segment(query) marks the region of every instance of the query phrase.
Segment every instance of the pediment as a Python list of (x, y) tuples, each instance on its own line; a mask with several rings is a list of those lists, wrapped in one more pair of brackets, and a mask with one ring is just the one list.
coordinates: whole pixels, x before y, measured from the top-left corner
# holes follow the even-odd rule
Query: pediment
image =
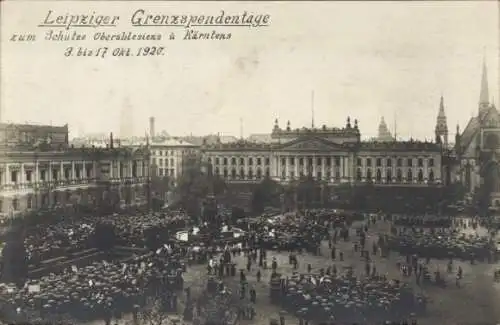
[(284, 143), (281, 150), (305, 151), (325, 151), (338, 150), (342, 147), (340, 145), (329, 141), (324, 139), (316, 138), (300, 138), (285, 144)]

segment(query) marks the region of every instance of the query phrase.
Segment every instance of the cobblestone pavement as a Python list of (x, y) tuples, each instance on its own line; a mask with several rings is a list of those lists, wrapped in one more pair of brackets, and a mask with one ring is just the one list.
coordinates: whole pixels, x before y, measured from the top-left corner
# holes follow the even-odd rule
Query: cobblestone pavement
[[(484, 264), (479, 263), (472, 265), (467, 262), (455, 262), (455, 267), (462, 266), (464, 274), (460, 289), (456, 287), (454, 281), (454, 273), (449, 275), (445, 273), (447, 261), (431, 260), (430, 272), (439, 268), (447, 278), (448, 287), (444, 288), (426, 286), (422, 288), (416, 285), (414, 277), (408, 278), (402, 277), (395, 264), (404, 259), (396, 253), (392, 253), (389, 258), (374, 257), (374, 261), (379, 273), (387, 274), (388, 278), (397, 279), (410, 283), (417, 291), (429, 297), (428, 312), (424, 317), (419, 319), (419, 324), (425, 325), (448, 324), (476, 324), (485, 323), (494, 324), (500, 322), (500, 284), (493, 281), (493, 270), (500, 265)], [(331, 260), (327, 241), (322, 243), (321, 256), (315, 256), (308, 254), (299, 255), (299, 272), (307, 272), (307, 264), (311, 264), (314, 272), (335, 264), (340, 271), (343, 266), (353, 266), (356, 274), (360, 277), (364, 277), (364, 263), (358, 253), (354, 253), (352, 242), (338, 242), (336, 246), (338, 250), (344, 252), (344, 262)], [(269, 325), (269, 318), (277, 318), (280, 311), (279, 307), (270, 303), (269, 296), (269, 282), (271, 270), (261, 270), (262, 276), (261, 282), (257, 282), (256, 277), (258, 266), (254, 264), (247, 277), (249, 284), (257, 290), (256, 318), (251, 321), (239, 321), (243, 325)], [(193, 295), (205, 289), (207, 277), (206, 265), (195, 265), (190, 267), (184, 277), (186, 286), (191, 287)], [(278, 264), (278, 272), (290, 276), (293, 272), (293, 267), (288, 264), (288, 252), (268, 252), (268, 261), (269, 265), (272, 257), (276, 257)], [(388, 222), (381, 221), (369, 229), (367, 239), (367, 247), (371, 248), (371, 242), (377, 238), (376, 234), (387, 232), (390, 226)], [(239, 276), (224, 278), (229, 287), (238, 288)], [(238, 264), (238, 269), (246, 267), (246, 258), (242, 255), (232, 259)], [(298, 321), (293, 315), (286, 315), (287, 324), (298, 325)], [(181, 298), (179, 311), (182, 311), (184, 297)], [(125, 316), (125, 321), (131, 318)]]

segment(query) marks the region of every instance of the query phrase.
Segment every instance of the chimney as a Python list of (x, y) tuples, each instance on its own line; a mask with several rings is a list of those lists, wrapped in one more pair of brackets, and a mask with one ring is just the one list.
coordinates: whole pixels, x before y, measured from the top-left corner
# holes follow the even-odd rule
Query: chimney
[(155, 136), (155, 119), (154, 117), (150, 117), (149, 120), (149, 125), (150, 137), (152, 140)]
[(110, 136), (110, 143), (109, 145), (112, 150), (114, 147), (113, 133), (111, 131)]

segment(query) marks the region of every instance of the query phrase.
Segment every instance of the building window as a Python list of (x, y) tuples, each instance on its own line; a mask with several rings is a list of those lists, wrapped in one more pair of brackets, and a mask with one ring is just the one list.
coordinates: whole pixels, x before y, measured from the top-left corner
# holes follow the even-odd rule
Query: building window
[(158, 170), (159, 172), (159, 176), (163, 176), (163, 169), (159, 168)]
[(16, 183), (18, 182), (17, 171), (11, 171), (11, 181), (12, 183)]
[(225, 174), (223, 174), (225, 179), (226, 178), (228, 177), (228, 173), (227, 169), (224, 169), (223, 173)]
[[(294, 171), (290, 171), (290, 178), (293, 179), (295, 178), (295, 174)], [(270, 176), (269, 174), (268, 178)], [(269, 172), (268, 170), (267, 172)]]
[(389, 157), (386, 161), (387, 168), (388, 167), (392, 167), (392, 159), (390, 158)]
[(218, 167), (216, 167), (215, 170), (215, 175), (220, 175), (220, 172)]
[(27, 208), (30, 209), (31, 209), (33, 204), (32, 205), (33, 197), (32, 195), (28, 195), (27, 200)]
[(26, 181), (28, 182), (32, 182), (32, 172), (28, 170), (26, 172), (25, 170)]
[(286, 171), (284, 170), (282, 170), (281, 177), (282, 180), (286, 179)]
[(397, 160), (397, 167), (402, 167), (402, 160), (403, 159), (399, 158)]
[(209, 157), (208, 157), (207, 161), (210, 165), (212, 163), (212, 159)]
[(371, 167), (372, 166), (372, 162), (371, 158), (367, 158), (366, 161), (366, 165), (367, 167)]
[(253, 170), (251, 169), (249, 169), (248, 173), (248, 177), (249, 179), (253, 179)]
[(158, 161), (159, 163), (158, 164), (159, 166), (163, 166), (163, 159), (160, 158)]
[(240, 169), (240, 178), (243, 179), (245, 178), (245, 175), (243, 167), (241, 168)]
[(86, 175), (87, 179), (90, 179), (92, 176), (92, 168), (90, 167), (86, 169)]
[(240, 165), (244, 165), (245, 164), (244, 159), (245, 158), (240, 158)]
[(46, 172), (45, 170), (41, 170), (40, 173), (40, 180), (42, 181), (46, 181)]
[(320, 166), (322, 165), (322, 158), (317, 158), (317, 165)]
[[(173, 167), (174, 165), (174, 160), (172, 157), (170, 160), (170, 167)], [(226, 162), (227, 164), (227, 159)]]
[(382, 178), (381, 170), (379, 169), (377, 169), (376, 176), (376, 182), (381, 182)]
[(377, 167), (381, 167), (382, 163), (382, 159), (381, 158), (377, 158), (376, 161), (376, 165)]
[(252, 158), (248, 158), (248, 162), (249, 166), (252, 166), (253, 164), (253, 159)]
[(367, 173), (366, 175), (367, 181), (371, 181), (373, 177), (372, 176), (372, 172), (370, 168), (367, 169)]
[(257, 168), (257, 179), (261, 179), (262, 177), (262, 172), (261, 168)]
[(152, 165), (156, 165), (156, 158), (152, 158)]
[(304, 165), (304, 159), (303, 158), (299, 158), (299, 164), (300, 166)]
[(419, 169), (418, 176), (418, 182), (421, 182), (419, 183), (423, 182), (424, 178), (423, 177), (423, 173), (422, 169)]
[(231, 160), (231, 164), (234, 165), (236, 165), (236, 158), (232, 158)]
[(407, 165), (408, 167), (412, 167), (413, 165), (413, 159), (412, 158), (408, 158), (407, 161)]
[(423, 167), (423, 159), (422, 158), (418, 158), (418, 167)]
[[(265, 173), (265, 175), (268, 179), (270, 176), (270, 170), (267, 166)], [(293, 172), (291, 172), (292, 176), (291, 176), (293, 179)]]
[(65, 179), (69, 179), (70, 177), (70, 169), (66, 168), (64, 171), (64, 175)]
[(413, 181), (413, 177), (412, 170), (410, 169), (408, 169), (407, 176), (407, 181), (411, 183)]
[(282, 158), (281, 161), (282, 166), (285, 166), (286, 164), (286, 158)]
[(81, 177), (81, 171), (79, 167), (77, 166), (75, 169), (75, 175), (76, 179), (80, 179)]
[(340, 165), (340, 157), (335, 157), (335, 166), (339, 167)]
[(428, 179), (429, 177), (429, 182), (434, 182), (434, 173), (432, 169), (429, 171), (429, 174)]
[(362, 179), (362, 170), (361, 168), (357, 168), (357, 181), (361, 181)]
[(218, 165), (220, 164), (219, 158), (217, 156), (215, 159), (215, 164)]
[(391, 169), (387, 169), (386, 172), (386, 181), (387, 183), (391, 183), (392, 181), (392, 171)]
[(265, 160), (265, 164), (268, 165), (270, 165), (270, 158), (266, 158)]
[(317, 179), (320, 180), (322, 179), (322, 173), (321, 172), (317, 172)]
[(401, 169), (397, 169), (397, 182), (401, 183), (403, 178), (402, 177), (402, 173)]
[(331, 166), (331, 159), (332, 158), (328, 157), (327, 156), (326, 161), (327, 166)]
[[(236, 176), (237, 174), (235, 169), (232, 169), (231, 172), (231, 177), (232, 179), (236, 179)], [(235, 159), (234, 163), (236, 161)]]
[(360, 167), (362, 166), (362, 159), (361, 158), (357, 158), (357, 166)]
[(137, 166), (137, 162), (135, 161), (133, 161), (132, 166), (132, 177), (135, 177), (133, 178), (137, 177), (137, 171), (138, 167)]
[(432, 158), (431, 157), (428, 161), (429, 168), (430, 167), (434, 167), (434, 159)]
[(261, 158), (257, 158), (257, 165), (259, 165), (259, 167), (262, 163), (262, 159)]

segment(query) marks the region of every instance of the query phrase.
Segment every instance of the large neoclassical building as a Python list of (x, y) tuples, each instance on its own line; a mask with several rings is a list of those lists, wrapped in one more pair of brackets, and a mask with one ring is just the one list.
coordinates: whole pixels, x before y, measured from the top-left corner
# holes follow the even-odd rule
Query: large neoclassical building
[(149, 152), (147, 148), (114, 148), (112, 144), (109, 148), (83, 147), (76, 147), (68, 145), (68, 126), (54, 126), (9, 124), (1, 123), (0, 131), (0, 214), (5, 217), (46, 208), (76, 206), (85, 206), (94, 207), (99, 204), (112, 202), (123, 205), (142, 204), (147, 198), (147, 189), (149, 173)]
[(204, 144), (201, 148), (204, 161), (209, 164), (213, 174), (219, 175), (231, 183), (255, 183), (267, 176), (281, 183), (285, 184), (299, 179), (303, 176), (308, 175), (324, 184), (333, 186), (345, 183), (371, 183), (378, 186), (433, 187), (440, 186), (444, 181), (441, 168), (441, 160), (444, 143), (438, 142), (398, 141), (394, 140), (384, 141), (361, 141), (361, 132), (357, 121), (347, 118), (346, 126), (339, 128), (328, 127), (292, 129), (289, 121), (284, 129), (280, 127), (277, 119), (271, 134), (229, 143)]

